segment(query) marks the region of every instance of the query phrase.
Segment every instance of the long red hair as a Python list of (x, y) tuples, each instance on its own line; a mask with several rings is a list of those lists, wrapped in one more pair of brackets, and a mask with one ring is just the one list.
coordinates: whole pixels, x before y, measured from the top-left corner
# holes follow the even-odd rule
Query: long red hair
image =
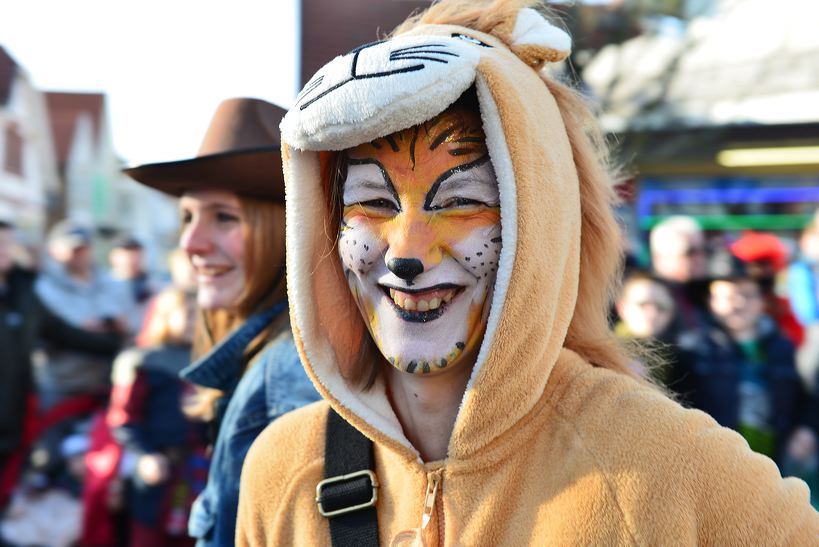
[[(244, 249), (246, 279), (244, 288), (234, 309), (201, 310), (196, 326), (193, 347), (193, 358), (197, 359), (205, 354), (252, 315), (271, 306), (286, 296), (285, 275), (285, 222), (284, 205), (276, 202), (238, 196), (241, 208), (245, 250)], [(185, 407), (187, 415), (211, 420), (215, 401), (223, 395), (221, 391), (208, 388), (199, 388), (193, 402)], [(289, 324), (287, 313), (283, 313), (251, 342), (244, 352), (242, 366), (246, 368), (252, 359), (269, 339)]]

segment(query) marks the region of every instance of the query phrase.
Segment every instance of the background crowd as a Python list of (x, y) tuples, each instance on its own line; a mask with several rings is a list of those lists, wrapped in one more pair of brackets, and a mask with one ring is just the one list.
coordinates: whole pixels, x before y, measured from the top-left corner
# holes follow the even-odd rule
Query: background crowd
[(816, 387), (819, 373), (819, 355), (816, 348), (819, 249), (819, 214), (793, 243), (767, 232), (749, 232), (737, 234), (704, 232), (691, 217), (672, 216), (653, 227), (648, 238), (650, 262), (641, 269), (636, 260), (630, 260), (616, 305), (614, 329), (622, 336), (643, 341), (655, 351), (651, 359), (638, 363), (684, 405), (706, 411), (722, 425), (740, 433), (754, 451), (767, 455), (778, 463), (783, 474), (802, 477), (811, 487), (814, 507), (819, 502), (817, 476), (817, 430), (819, 411)]
[[(107, 254), (108, 264), (95, 260), (93, 227), (70, 221), (59, 222), (49, 233), (41, 256), (27, 254), (15, 242), (14, 224), (3, 220), (0, 224), (0, 340), (4, 359), (0, 372), (0, 496), (3, 540), (15, 544), (53, 543), (54, 536), (84, 545), (133, 544), (159, 530), (181, 544), (187, 544), (186, 524), (193, 499), (204, 489), (211, 441), (206, 424), (185, 414), (190, 387), (177, 374), (188, 364), (196, 309), (187, 257), (175, 251), (167, 259), (167, 273), (145, 272), (140, 242), (130, 237), (117, 241)], [(794, 242), (766, 232), (720, 233), (702, 230), (690, 216), (667, 217), (646, 234), (647, 261), (638, 252), (627, 256), (623, 285), (612, 309), (612, 328), (623, 337), (641, 341), (634, 365), (652, 377), (685, 405), (706, 411), (723, 425), (739, 432), (754, 450), (773, 458), (784, 475), (798, 476), (810, 484), (814, 506), (819, 506), (817, 440), (819, 405), (819, 213)], [(142, 525), (146, 536), (133, 535)]]
[(0, 375), (0, 503), (3, 509), (2, 539), (15, 544), (65, 544), (104, 545), (126, 543), (126, 530), (139, 529), (140, 522), (155, 528), (161, 522), (170, 534), (185, 540), (189, 506), (204, 486), (208, 467), (206, 425), (188, 418), (182, 411), (189, 388), (177, 375), (189, 362), (196, 308), (192, 276), (187, 257), (175, 250), (168, 258), (166, 275), (152, 275), (144, 270), (142, 244), (132, 237), (117, 240), (107, 253), (107, 265), (95, 259), (96, 234), (92, 227), (66, 219), (51, 228), (41, 256), (28, 254), (16, 244), (13, 224), (0, 221), (0, 339), (4, 354)]

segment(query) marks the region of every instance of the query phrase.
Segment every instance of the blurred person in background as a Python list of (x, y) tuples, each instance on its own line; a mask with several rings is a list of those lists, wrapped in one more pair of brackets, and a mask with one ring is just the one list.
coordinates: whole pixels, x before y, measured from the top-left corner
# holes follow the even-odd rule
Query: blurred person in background
[(93, 262), (91, 229), (83, 224), (67, 220), (56, 224), (50, 231), (47, 242), (49, 257), (35, 284), (36, 294), (45, 307), (68, 323), (91, 334), (110, 335), (98, 337), (101, 343), (95, 347), (79, 349), (72, 347), (71, 340), (65, 340), (58, 336), (51, 337), (45, 331), (47, 359), (44, 366), (35, 368), (38, 391), (43, 406), (48, 407), (71, 395), (78, 394), (108, 396), (112, 358), (119, 348), (122, 339), (130, 334), (129, 314), (133, 308), (133, 299), (130, 292), (120, 283), (114, 280)]
[(182, 409), (187, 384), (179, 378), (179, 372), (190, 363), (190, 353), (196, 316), (195, 295), (170, 287), (157, 296), (154, 310), (146, 332), (146, 347), (129, 349), (120, 354), (114, 362), (112, 393), (107, 422), (114, 428), (114, 436), (124, 448), (130, 460), (134, 462), (127, 495), (127, 510), (130, 516), (130, 546), (149, 545), (153, 546), (194, 544), (187, 536), (187, 522), (193, 500), (202, 491), (207, 475), (206, 442), (204, 425), (185, 416)]
[(814, 435), (806, 426), (809, 422), (807, 403), (795, 367), (794, 346), (781, 332), (775, 322), (765, 314), (765, 299), (759, 283), (741, 260), (735, 259), (713, 275), (709, 284), (709, 305), (713, 318), (705, 328), (689, 331), (680, 336), (680, 347), (690, 355), (684, 361), (689, 368), (684, 376), (685, 396), (692, 406), (710, 414), (722, 425), (738, 431), (754, 451), (769, 456), (781, 465), (785, 457), (789, 438), (797, 430), (806, 435)]
[(781, 330), (797, 347), (802, 343), (803, 335), (803, 328), (794, 315), (788, 298), (779, 294), (777, 284), (779, 276), (788, 266), (789, 251), (785, 244), (774, 234), (762, 232), (747, 232), (730, 245), (730, 253), (745, 263), (749, 273), (756, 279), (763, 292), (765, 303), (765, 313), (775, 321)]
[(621, 321), (615, 327), (615, 332), (623, 338), (659, 338), (671, 326), (674, 315), (674, 304), (668, 287), (662, 282), (645, 272), (633, 271), (624, 280), (620, 296), (616, 302), (616, 308)]
[(285, 110), (260, 100), (240, 98), (226, 100), (218, 107), (195, 159), (133, 167), (124, 172), (139, 182), (180, 197), (181, 232), (180, 247), (185, 251), (197, 278), (197, 302), (202, 311), (194, 340), (194, 357), (197, 361), (181, 373), (185, 379), (201, 387), (197, 403), (188, 408), (190, 413), (212, 423), (214, 444), (207, 486), (194, 504), (188, 529), (199, 545), (233, 545), (241, 471), (249, 446), (266, 425), (284, 413), (320, 398), (301, 366), (290, 329), (285, 287), (284, 232), (284, 191), (278, 126)]
[(184, 249), (177, 247), (168, 254), (167, 260), (170, 277), (170, 283), (172, 287), (185, 291), (196, 289), (196, 274)]
[(142, 243), (134, 237), (127, 236), (117, 240), (109, 252), (108, 257), (112, 276), (127, 285), (131, 291), (135, 305), (133, 312), (129, 319), (132, 330), (137, 331), (141, 329), (145, 313), (151, 297), (158, 291), (158, 283), (148, 273), (144, 264), (144, 249)]
[(704, 308), (704, 279), (707, 272), (708, 254), (704, 235), (698, 223), (692, 218), (684, 216), (672, 216), (662, 221), (653, 227), (649, 235), (649, 246), (652, 268), (657, 277), (666, 282), (671, 288), (679, 323), (682, 329), (698, 328), (704, 324), (706, 312)]
[[(184, 291), (188, 291), (195, 290), (196, 284), (195, 273), (187, 256), (183, 249), (176, 247), (169, 252), (167, 256), (167, 264), (170, 281), (165, 288), (175, 288)], [(150, 322), (150, 318), (152, 314), (156, 299), (155, 295), (146, 304), (144, 313), (142, 326), (135, 339), (136, 346), (142, 346), (146, 344), (147, 326)]]
[(787, 276), (788, 295), (791, 307), (797, 319), (804, 329), (804, 338), (797, 355), (798, 370), (814, 396), (819, 396), (819, 210), (812, 220), (803, 230), (799, 242), (800, 256), (788, 267)]
[[(33, 293), (34, 273), (16, 265), (14, 258), (16, 244), (14, 226), (10, 220), (0, 219), (0, 346), (3, 354), (0, 358), (0, 475), (5, 483), (12, 479), (4, 476), (9, 460), (21, 446), (27, 398), (30, 391), (32, 355), (36, 338), (37, 320), (36, 300)], [(0, 509), (5, 505), (5, 498), (10, 485), (6, 485), (0, 492)]]
[(34, 381), (41, 411), (56, 412), (62, 417), (36, 441), (30, 460), (38, 482), (66, 481), (72, 490), (77, 490), (82, 477), (91, 415), (106, 404), (110, 388), (111, 365), (114, 357), (130, 334), (128, 317), (134, 306), (132, 296), (125, 286), (113, 279), (93, 262), (91, 229), (87, 225), (70, 220), (65, 220), (52, 227), (47, 238), (48, 256), (35, 282), (35, 292), (43, 310), (39, 332), (44, 349), (44, 359), (36, 361), (34, 368)]
[[(817, 444), (817, 434), (816, 419), (813, 419), (813, 428), (799, 427), (790, 438), (786, 447), (782, 468), (783, 474), (797, 477), (805, 481), (809, 485), (811, 503), (815, 509), (819, 510), (819, 452)], [(813, 400), (810, 405), (810, 410), (814, 418), (819, 418), (819, 406)]]
[[(84, 547), (93, 547), (127, 543), (130, 534), (124, 488), (124, 482), (120, 476), (120, 467), (128, 468), (129, 457), (123, 458), (123, 445), (115, 438), (112, 428), (122, 413), (115, 412), (98, 412), (91, 429), (91, 444), (85, 456), (86, 472), (83, 488), (84, 521), (81, 543)], [(177, 247), (168, 254), (167, 261), (171, 281), (165, 289), (188, 293), (195, 291), (195, 281), (192, 268), (185, 252)], [(155, 345), (155, 335), (151, 327), (153, 314), (164, 292), (160, 292), (149, 299), (146, 304), (142, 326), (134, 341), (136, 347), (150, 347)], [(115, 384), (112, 396), (118, 393)]]
[(678, 335), (674, 304), (670, 289), (665, 283), (648, 272), (634, 270), (626, 276), (615, 304), (618, 320), (614, 327), (615, 334), (624, 339), (640, 341), (656, 352), (660, 359), (659, 365), (651, 368), (650, 374), (665, 386), (673, 390), (678, 378), (678, 356), (674, 346)]

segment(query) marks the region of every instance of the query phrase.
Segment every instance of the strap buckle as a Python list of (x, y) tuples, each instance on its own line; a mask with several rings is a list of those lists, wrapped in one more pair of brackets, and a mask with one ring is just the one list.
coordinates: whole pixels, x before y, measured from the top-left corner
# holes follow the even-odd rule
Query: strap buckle
[[(375, 473), (371, 470), (362, 470), (347, 474), (328, 478), (319, 482), (316, 487), (316, 497), (315, 499), (319, 513), (326, 518), (330, 518), (335, 516), (352, 512), (374, 506), (377, 500), (377, 490), (379, 486)], [(326, 510), (323, 506), (322, 494), (327, 486), (349, 481), (359, 478), (360, 477), (368, 477), (372, 494), (371, 499), (365, 502), (332, 510)]]

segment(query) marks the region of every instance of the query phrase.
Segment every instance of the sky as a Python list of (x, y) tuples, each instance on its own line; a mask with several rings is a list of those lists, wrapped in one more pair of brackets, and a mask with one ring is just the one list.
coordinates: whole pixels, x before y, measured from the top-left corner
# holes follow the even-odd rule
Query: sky
[(43, 90), (105, 92), (109, 119), (115, 152), (129, 165), (194, 157), (214, 110), (222, 99), (241, 96), (256, 97), (289, 107), (297, 91), (298, 14), (296, 0), (7, 0), (0, 0), (0, 43), (25, 70), (36, 88)]

